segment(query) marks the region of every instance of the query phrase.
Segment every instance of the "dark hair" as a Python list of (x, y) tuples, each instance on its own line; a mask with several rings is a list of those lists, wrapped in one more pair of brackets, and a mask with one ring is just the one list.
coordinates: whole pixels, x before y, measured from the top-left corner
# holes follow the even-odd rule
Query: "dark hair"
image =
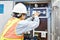
[(23, 15), (18, 13), (13, 12), (13, 17), (19, 18)]
[(13, 12), (13, 17), (19, 18), (23, 15), (27, 15), (25, 13), (21, 13), (23, 14)]

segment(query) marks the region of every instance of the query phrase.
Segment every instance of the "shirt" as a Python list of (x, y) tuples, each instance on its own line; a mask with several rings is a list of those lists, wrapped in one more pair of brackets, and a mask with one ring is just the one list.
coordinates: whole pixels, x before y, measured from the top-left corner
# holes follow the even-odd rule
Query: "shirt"
[(29, 18), (25, 20), (20, 21), (17, 26), (16, 29), (16, 34), (19, 35), (23, 33), (25, 33), (37, 28), (39, 25), (39, 20), (40, 22), (39, 17), (36, 16), (36, 18), (35, 16), (33, 21), (32, 22), (32, 17)]

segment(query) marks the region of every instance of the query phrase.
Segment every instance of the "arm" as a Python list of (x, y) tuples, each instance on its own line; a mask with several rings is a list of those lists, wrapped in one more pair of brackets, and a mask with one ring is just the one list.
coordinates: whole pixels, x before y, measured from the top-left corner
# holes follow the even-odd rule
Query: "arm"
[(30, 17), (25, 20), (30, 21), (34, 18)]
[(35, 17), (33, 21), (30, 21), (24, 20), (19, 23), (16, 29), (16, 33), (19, 34), (21, 34), (32, 30), (38, 27), (39, 23), (39, 18), (37, 17)]

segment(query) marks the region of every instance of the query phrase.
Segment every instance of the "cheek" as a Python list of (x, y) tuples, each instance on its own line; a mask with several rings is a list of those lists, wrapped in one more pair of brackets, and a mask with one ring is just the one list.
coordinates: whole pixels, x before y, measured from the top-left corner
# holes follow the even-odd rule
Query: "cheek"
[(22, 17), (25, 18), (26, 18), (26, 16)]

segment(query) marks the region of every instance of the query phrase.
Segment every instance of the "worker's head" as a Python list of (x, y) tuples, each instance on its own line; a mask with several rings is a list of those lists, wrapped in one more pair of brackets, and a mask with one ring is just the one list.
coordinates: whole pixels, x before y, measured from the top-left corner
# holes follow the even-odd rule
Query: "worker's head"
[(14, 15), (12, 16), (19, 18), (23, 20), (25, 19), (27, 13), (27, 9), (25, 5), (21, 3), (19, 3), (15, 5), (12, 12), (13, 12)]

